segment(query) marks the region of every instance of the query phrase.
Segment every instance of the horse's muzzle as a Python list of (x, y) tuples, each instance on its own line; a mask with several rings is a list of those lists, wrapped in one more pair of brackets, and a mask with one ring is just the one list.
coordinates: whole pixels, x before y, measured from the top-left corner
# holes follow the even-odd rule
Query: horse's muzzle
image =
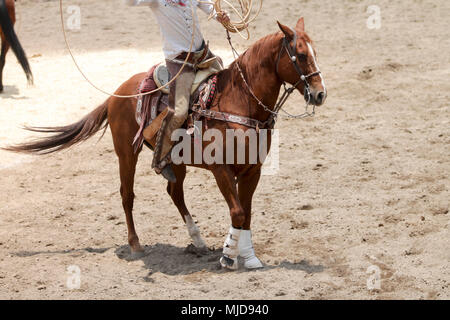
[(323, 105), (326, 99), (327, 95), (326, 91), (317, 91), (307, 90), (305, 89), (304, 93), (304, 97), (305, 101), (316, 106), (320, 106)]

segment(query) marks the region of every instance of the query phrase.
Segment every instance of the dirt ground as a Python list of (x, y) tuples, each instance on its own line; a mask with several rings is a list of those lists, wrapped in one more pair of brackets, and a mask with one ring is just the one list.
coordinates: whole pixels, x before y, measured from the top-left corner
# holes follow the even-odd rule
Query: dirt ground
[[(307, 31), (315, 43), (328, 91), (328, 100), (313, 119), (301, 120), (280, 119), (276, 126), (280, 134), (280, 169), (277, 175), (263, 176), (254, 198), (252, 228), (256, 253), (266, 266), (263, 270), (230, 272), (220, 269), (218, 261), (230, 221), (226, 204), (209, 172), (190, 168), (185, 186), (187, 202), (211, 251), (202, 258), (184, 251), (191, 241), (181, 218), (165, 191), (166, 183), (150, 169), (151, 151), (143, 151), (138, 164), (134, 218), (146, 256), (130, 260), (125, 223), (119, 191), (118, 165), (109, 131), (98, 143), (98, 136), (67, 151), (43, 157), (23, 156), (0, 151), (0, 299), (418, 299), (450, 299), (449, 173), (450, 169), (450, 36), (450, 2), (446, 0), (350, 1), (265, 0), (263, 11), (251, 28), (252, 41), (277, 30), (276, 19), (293, 27), (300, 16), (305, 16)], [(20, 128), (24, 124), (40, 126), (66, 124), (76, 121), (106, 99), (85, 82), (67, 55), (59, 23), (59, 1), (23, 0), (17, 2), (19, 37), (29, 57), (35, 77), (35, 86), (27, 87), (25, 77), (11, 52), (8, 56), (5, 72), (5, 93), (0, 96), (0, 145), (20, 142), (33, 136)], [(162, 59), (158, 28), (148, 8), (128, 8), (119, 0), (64, 1), (65, 5), (81, 5), (82, 29), (69, 32), (69, 39), (82, 68), (98, 86), (112, 92), (132, 74), (143, 71)], [(222, 26), (200, 13), (205, 38), (211, 41), (212, 49), (229, 63), (232, 57)], [(366, 24), (370, 4), (381, 8), (381, 29), (369, 29)], [(70, 289), (66, 282), (73, 276), (66, 270), (70, 265), (79, 267), (81, 284), (80, 289)], [(302, 113), (304, 103), (299, 93), (287, 105), (288, 111)], [(370, 290), (368, 283), (379, 274), (380, 289)], [(235, 36), (233, 40), (240, 51), (251, 45)]]

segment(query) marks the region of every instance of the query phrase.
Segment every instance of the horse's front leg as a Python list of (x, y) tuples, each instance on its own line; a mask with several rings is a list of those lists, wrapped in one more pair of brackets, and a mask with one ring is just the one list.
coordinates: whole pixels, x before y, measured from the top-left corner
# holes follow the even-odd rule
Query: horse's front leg
[(245, 173), (243, 176), (239, 177), (238, 186), (238, 191), (240, 202), (243, 208), (245, 216), (245, 221), (241, 232), (238, 246), (239, 254), (244, 260), (244, 266), (248, 269), (262, 268), (263, 266), (260, 260), (256, 256), (253, 246), (250, 227), (251, 223), (252, 198), (259, 181), (261, 173), (261, 166), (255, 166)]
[(212, 170), (219, 188), (225, 199), (229, 207), (232, 224), (230, 228), (229, 233), (225, 241), (223, 251), (223, 255), (220, 261), (222, 266), (229, 269), (236, 270), (238, 267), (237, 257), (239, 253), (238, 248), (238, 244), (241, 232), (245, 222), (245, 214), (240, 202), (236, 186), (235, 176), (227, 165), (222, 165), (216, 167)]

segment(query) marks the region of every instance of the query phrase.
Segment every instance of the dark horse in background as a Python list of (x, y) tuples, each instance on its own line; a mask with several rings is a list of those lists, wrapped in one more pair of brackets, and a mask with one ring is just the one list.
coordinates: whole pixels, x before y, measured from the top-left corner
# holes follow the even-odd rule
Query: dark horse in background
[[(254, 44), (226, 69), (218, 73), (217, 94), (213, 101), (211, 110), (241, 116), (245, 116), (263, 122), (268, 120), (275, 107), (281, 86), (289, 83), (303, 95), (308, 102), (317, 106), (322, 105), (326, 98), (325, 85), (317, 64), (315, 51), (311, 40), (304, 30), (304, 21), (301, 17), (294, 30), (279, 23), (281, 31), (267, 36), (258, 41)], [(134, 188), (135, 170), (141, 148), (135, 153), (132, 143), (139, 127), (135, 119), (137, 99), (112, 97), (80, 121), (66, 126), (45, 128), (27, 128), (33, 131), (50, 134), (48, 137), (3, 149), (15, 152), (43, 154), (55, 152), (84, 141), (109, 125), (112, 133), (115, 150), (119, 160), (120, 182), (120, 191), (128, 229), (128, 241), (133, 253), (143, 252), (136, 232), (133, 219)], [(228, 205), (231, 218), (232, 228), (224, 246), (224, 255), (228, 249), (233, 251), (225, 260), (227, 268), (236, 269), (237, 253), (244, 258), (246, 268), (255, 268), (263, 266), (254, 254), (250, 234), (252, 199), (261, 175), (262, 162), (241, 164), (237, 162), (231, 163), (196, 164), (192, 162), (172, 166), (176, 176), (176, 182), (168, 182), (167, 190), (185, 222), (196, 248), (207, 248), (186, 206), (184, 198), (183, 184), (186, 174), (186, 165), (193, 165), (211, 171)], [(134, 94), (146, 76), (146, 72), (134, 76), (120, 86), (115, 94), (122, 95)], [(248, 126), (240, 124), (209, 119), (208, 124), (209, 128), (218, 129), (225, 138), (227, 129), (244, 130), (252, 130)], [(267, 109), (263, 109), (256, 99), (265, 104)], [(203, 151), (210, 142), (203, 141)], [(246, 151), (251, 143), (246, 140)], [(241, 249), (241, 243), (246, 244)], [(226, 140), (224, 144), (226, 150)]]
[(10, 47), (11, 47), (23, 69), (27, 77), (28, 83), (33, 84), (33, 76), (25, 53), (14, 30), (15, 16), (15, 9), (14, 0), (0, 0), (0, 27), (1, 43), (0, 66), (0, 94), (3, 90), (3, 71), (5, 63), (6, 55)]

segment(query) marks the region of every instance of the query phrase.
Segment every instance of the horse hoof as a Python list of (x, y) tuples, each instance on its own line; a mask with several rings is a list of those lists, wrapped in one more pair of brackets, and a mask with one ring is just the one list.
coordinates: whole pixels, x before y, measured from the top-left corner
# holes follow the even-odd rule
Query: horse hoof
[(145, 251), (141, 249), (141, 251), (135, 251), (133, 250), (130, 255), (130, 259), (133, 260), (139, 259), (145, 256)]
[(193, 244), (190, 244), (186, 247), (185, 252), (188, 253), (195, 254), (199, 256), (202, 256), (207, 254), (209, 250), (208, 249), (206, 246), (198, 247)]
[(141, 258), (145, 255), (145, 251), (144, 250), (141, 246), (138, 241), (136, 242), (134, 242), (133, 245), (130, 245), (130, 251), (131, 251), (130, 255), (130, 259), (137, 259)]
[(220, 263), (223, 268), (226, 268), (232, 270), (237, 270), (238, 268), (238, 262), (237, 258), (230, 258), (226, 256), (222, 256), (220, 260)]
[(251, 259), (245, 260), (244, 264), (245, 268), (250, 270), (259, 269), (264, 267), (260, 260), (256, 257), (252, 257)]

